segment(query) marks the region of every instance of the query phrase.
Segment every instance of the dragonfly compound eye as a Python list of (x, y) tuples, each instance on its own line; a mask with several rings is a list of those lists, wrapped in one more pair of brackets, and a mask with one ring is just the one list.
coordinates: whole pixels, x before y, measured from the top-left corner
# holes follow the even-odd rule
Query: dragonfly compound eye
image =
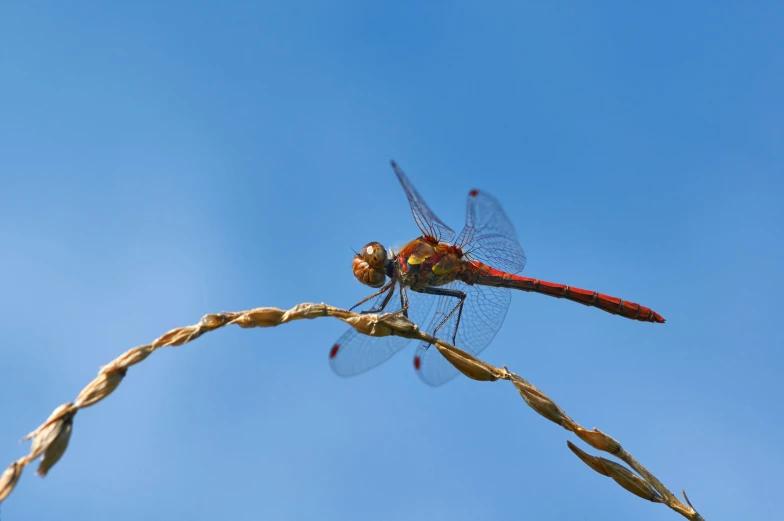
[(378, 269), (384, 269), (386, 265), (387, 255), (385, 248), (377, 242), (370, 242), (362, 250), (360, 254), (362, 258), (371, 268)]
[(373, 287), (382, 287), (386, 281), (386, 267), (387, 257), (385, 249), (378, 243), (373, 242), (367, 245), (356, 255), (353, 261), (353, 272), (356, 278), (363, 284)]

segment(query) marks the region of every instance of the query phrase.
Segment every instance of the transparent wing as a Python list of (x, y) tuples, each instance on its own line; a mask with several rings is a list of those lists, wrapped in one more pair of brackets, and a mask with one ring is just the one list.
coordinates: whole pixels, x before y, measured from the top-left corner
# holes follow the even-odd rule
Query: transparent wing
[(468, 195), (466, 223), (455, 244), (461, 247), (470, 259), (475, 259), (494, 268), (513, 274), (518, 273), (524, 269), (526, 261), (526, 256), (518, 240), (516, 230), (498, 201), (490, 194), (473, 189)]
[(440, 241), (447, 242), (451, 242), (455, 236), (455, 232), (436, 216), (421, 197), (403, 171), (398, 166), (395, 161), (391, 161), (391, 165), (395, 172), (407, 196), (416, 223), (424, 236), (431, 236)]
[[(459, 348), (474, 355), (479, 355), (491, 342), (503, 323), (511, 300), (511, 291), (507, 288), (500, 288), (466, 284), (457, 281), (443, 287), (464, 291), (466, 298), (454, 345)], [(449, 381), (459, 373), (441, 354), (436, 347), (420, 342), (415, 355), (414, 364), (418, 374), (425, 383), (434, 387), (439, 386)], [(434, 312), (425, 332), (432, 335), (435, 329), (454, 308), (460, 302), (456, 297), (440, 296)], [(435, 336), (452, 344), (459, 311), (455, 311), (446, 323), (439, 330)]]
[[(350, 327), (335, 343), (330, 350), (330, 364), (334, 372), (340, 376), (347, 377), (363, 373), (383, 363), (405, 347), (411, 339), (396, 336), (372, 337), (358, 333), (354, 328)], [(420, 294), (406, 289), (409, 305), (408, 314), (409, 320), (419, 325), (425, 321), (436, 299), (432, 296)], [(393, 289), (393, 294), (383, 313), (390, 313), (398, 311), (402, 308), (400, 293), (400, 287), (397, 283)], [(386, 294), (382, 294), (373, 301), (367, 303), (365, 309), (374, 309), (382, 304)]]

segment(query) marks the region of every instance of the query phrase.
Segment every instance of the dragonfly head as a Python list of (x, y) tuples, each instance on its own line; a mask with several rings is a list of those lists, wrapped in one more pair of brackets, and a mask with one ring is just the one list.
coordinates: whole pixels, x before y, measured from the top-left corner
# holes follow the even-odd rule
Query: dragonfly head
[(370, 242), (357, 253), (353, 261), (353, 272), (355, 277), (363, 284), (376, 288), (383, 286), (386, 283), (388, 258), (386, 249), (379, 242)]

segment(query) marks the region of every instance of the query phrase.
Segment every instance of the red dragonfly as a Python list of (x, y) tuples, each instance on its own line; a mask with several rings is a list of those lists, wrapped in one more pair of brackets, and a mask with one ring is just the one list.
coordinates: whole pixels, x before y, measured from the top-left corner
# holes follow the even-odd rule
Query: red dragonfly
[[(526, 258), (512, 224), (496, 199), (485, 192), (471, 190), (468, 196), (466, 224), (459, 235), (440, 220), (430, 209), (401, 169), (393, 160), (391, 164), (406, 194), (415, 220), (422, 234), (398, 251), (388, 250), (377, 242), (368, 243), (353, 259), (353, 273), (361, 283), (381, 290), (354, 305), (353, 309), (372, 299), (374, 305), (364, 313), (402, 311), (413, 322), (421, 327), (429, 317), (425, 331), (475, 355), (486, 348), (502, 325), (510, 303), (512, 289), (539, 293), (576, 302), (627, 318), (647, 322), (665, 323), (664, 317), (646, 307), (597, 292), (516, 275), (525, 267)], [(384, 362), (406, 346), (410, 339), (399, 337), (371, 337), (359, 334), (352, 327), (334, 344), (329, 355), (332, 368), (340, 376), (352, 376), (364, 372)], [(415, 353), (414, 366), (423, 381), (432, 386), (441, 385), (457, 375), (457, 371), (439, 352), (423, 342)]]

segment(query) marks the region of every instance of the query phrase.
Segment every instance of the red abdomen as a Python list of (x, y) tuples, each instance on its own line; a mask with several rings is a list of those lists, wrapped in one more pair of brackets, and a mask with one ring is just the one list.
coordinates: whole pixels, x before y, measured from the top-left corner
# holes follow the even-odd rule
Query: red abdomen
[(563, 298), (589, 306), (596, 307), (606, 312), (619, 315), (630, 319), (649, 322), (664, 323), (665, 319), (659, 314), (649, 308), (630, 301), (596, 292), (562, 284), (549, 282), (531, 278), (514, 275), (495, 269), (475, 261), (468, 262), (461, 275), (461, 279), (470, 284), (476, 284), (499, 287), (505, 287), (542, 294), (558, 298)]

